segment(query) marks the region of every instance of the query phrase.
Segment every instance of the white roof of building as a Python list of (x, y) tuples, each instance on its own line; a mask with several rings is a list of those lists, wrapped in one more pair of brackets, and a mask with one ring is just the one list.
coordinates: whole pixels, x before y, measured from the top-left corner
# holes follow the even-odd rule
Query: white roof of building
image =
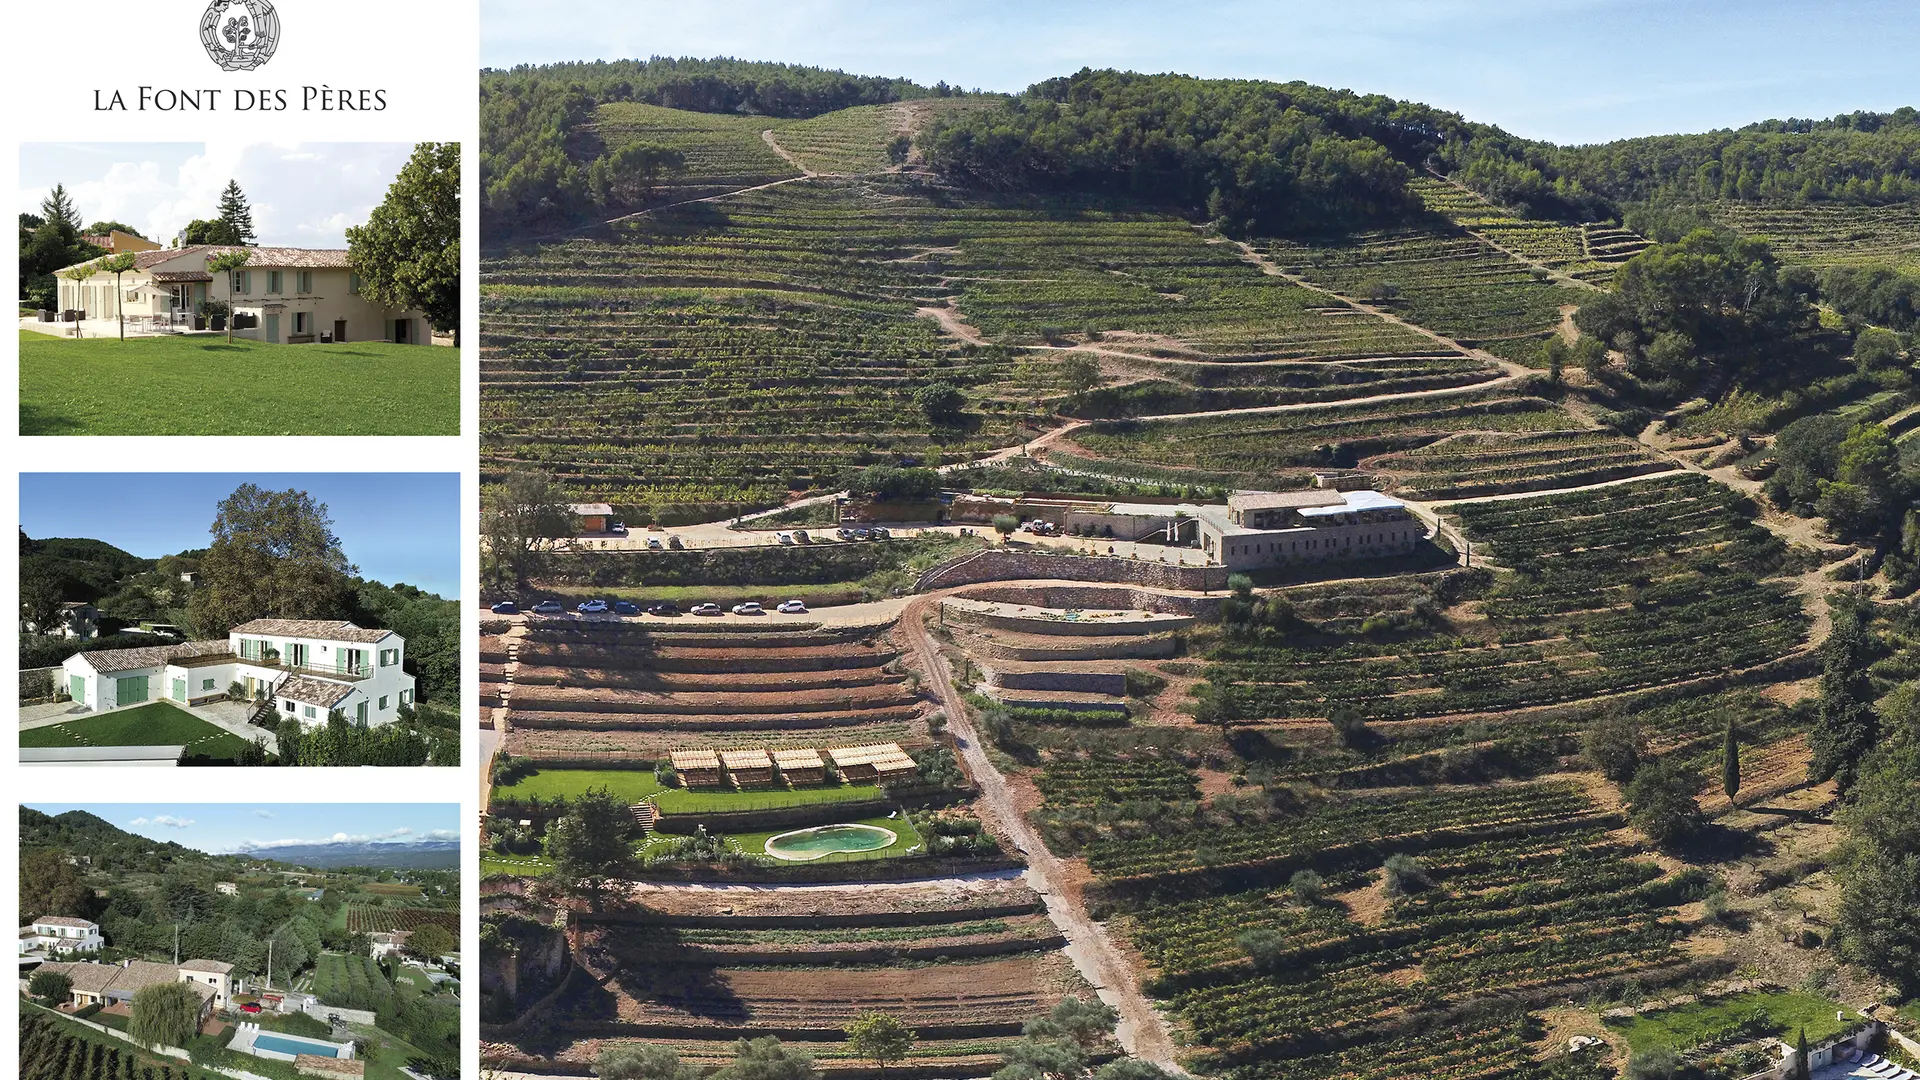
[(1339, 505), (1313, 506), (1300, 509), (1299, 513), (1303, 517), (1327, 516), (1340, 513), (1367, 510), (1405, 508), (1404, 502), (1372, 490), (1357, 490), (1345, 492), (1334, 492), (1342, 497)]
[(1303, 489), (1284, 492), (1241, 492), (1230, 496), (1227, 505), (1231, 509), (1244, 511), (1274, 509), (1338, 506), (1342, 501), (1344, 493), (1331, 489)]

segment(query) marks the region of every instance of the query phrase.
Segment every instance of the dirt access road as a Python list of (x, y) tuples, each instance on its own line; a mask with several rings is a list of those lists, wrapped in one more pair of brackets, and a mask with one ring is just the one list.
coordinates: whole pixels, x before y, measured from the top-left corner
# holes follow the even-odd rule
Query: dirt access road
[(929, 604), (938, 602), (939, 593), (916, 597), (904, 611), (901, 627), (938, 695), (968, 771), (982, 789), (981, 806), (1000, 834), (1009, 837), (1028, 861), (1028, 881), (1043, 898), (1049, 915), (1067, 939), (1066, 953), (1082, 975), (1094, 986), (1101, 999), (1120, 1013), (1115, 1035), (1130, 1054), (1179, 1073), (1173, 1040), (1161, 1015), (1145, 997), (1132, 970), (1100, 926), (1089, 917), (1083, 905), (1061, 887), (1068, 874), (1017, 807), (1006, 780), (989, 759), (952, 682), (951, 672), (924, 624), (924, 616)]

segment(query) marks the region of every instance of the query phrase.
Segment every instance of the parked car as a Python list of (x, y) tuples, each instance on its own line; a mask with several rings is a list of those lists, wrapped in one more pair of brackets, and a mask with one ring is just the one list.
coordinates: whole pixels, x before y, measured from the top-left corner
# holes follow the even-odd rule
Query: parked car
[(777, 543), (783, 545), (793, 545), (795, 542), (793, 535), (787, 532), (778, 532), (776, 536)]
[(802, 545), (810, 544), (812, 541), (810, 534), (805, 530), (794, 530), (793, 535), (795, 542)]
[(836, 536), (841, 540), (851, 540), (855, 538), (855, 530), (849, 527), (841, 527), (836, 530)]
[(776, 611), (783, 614), (796, 614), (805, 613), (809, 611), (803, 601), (796, 599), (783, 602), (777, 606)]
[(566, 610), (563, 604), (556, 600), (545, 600), (536, 604), (532, 610), (537, 614), (550, 615), (564, 614)]
[(577, 611), (581, 614), (598, 614), (607, 612), (609, 608), (605, 600), (593, 599), (580, 603), (577, 607)]
[(256, 1002), (245, 1002), (240, 1005), (241, 1011), (251, 1014), (261, 1012), (262, 1008), (260, 1004)]
[(761, 615), (765, 613), (761, 603), (749, 601), (733, 605), (732, 612), (737, 615)]
[(612, 610), (616, 615), (627, 616), (638, 616), (641, 612), (639, 606), (632, 602), (624, 600), (615, 600), (612, 605)]
[(519, 610), (516, 603), (512, 601), (502, 601), (492, 605), (490, 609), (492, 613), (505, 615), (518, 614)]
[(883, 540), (888, 539), (892, 536), (889, 529), (877, 526), (872, 528), (871, 533), (873, 539), (878, 540)]
[(869, 528), (861, 527), (853, 530), (855, 540), (862, 541), (866, 541), (873, 538), (873, 533)]
[(694, 605), (689, 610), (690, 614), (702, 616), (719, 616), (724, 614), (724, 610), (716, 603), (707, 602)]
[(627, 529), (623, 521), (612, 521), (607, 530), (614, 535), (626, 535)]
[(659, 537), (648, 537), (647, 546), (650, 550), (663, 550), (663, 544)]
[(661, 601), (648, 606), (647, 613), (651, 615), (665, 617), (677, 616), (681, 614), (680, 610), (675, 602)]
[(671, 535), (668, 540), (668, 546), (674, 550), (682, 550), (686, 546), (678, 535)]

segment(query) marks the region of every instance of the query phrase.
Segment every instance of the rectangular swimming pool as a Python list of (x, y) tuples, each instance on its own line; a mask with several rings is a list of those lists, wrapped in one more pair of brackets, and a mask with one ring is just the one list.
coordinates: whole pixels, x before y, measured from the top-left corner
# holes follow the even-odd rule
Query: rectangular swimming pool
[(306, 1054), (329, 1057), (338, 1057), (343, 1047), (333, 1043), (321, 1042), (283, 1034), (261, 1031), (255, 1037), (253, 1044), (256, 1048), (293, 1055)]

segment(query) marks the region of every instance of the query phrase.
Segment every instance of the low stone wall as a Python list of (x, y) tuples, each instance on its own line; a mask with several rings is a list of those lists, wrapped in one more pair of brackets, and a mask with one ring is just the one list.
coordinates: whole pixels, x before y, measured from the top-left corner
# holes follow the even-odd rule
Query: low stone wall
[(1154, 634), (1122, 638), (1112, 636), (1095, 639), (1061, 637), (1060, 644), (1035, 645), (1017, 644), (982, 636), (976, 654), (992, 659), (1033, 662), (1092, 660), (1144, 660), (1172, 658), (1178, 653), (1179, 643), (1171, 634)]
[(1090, 618), (1073, 620), (1014, 614), (979, 609), (942, 600), (942, 619), (1026, 634), (1078, 638), (1091, 637), (1133, 637), (1184, 629), (1197, 620), (1191, 616), (1168, 616), (1152, 621)]
[[(962, 599), (1057, 609), (1134, 610), (1173, 615), (1212, 616), (1218, 613), (1221, 597), (1200, 597), (1160, 592), (1142, 588), (1089, 585), (986, 585), (957, 594)], [(1086, 561), (1114, 561), (1094, 559)]]
[(317, 1001), (308, 1001), (303, 1007), (303, 1012), (317, 1019), (328, 1021), (330, 1017), (337, 1016), (346, 1022), (372, 1025), (376, 1019), (376, 1013), (372, 1011), (355, 1009), (326, 1005)]
[(1054, 691), (1104, 694), (1123, 698), (1126, 693), (1126, 677), (1122, 672), (1055, 670), (1002, 670), (989, 668), (986, 673), (990, 685), (1012, 691)]
[(918, 581), (919, 592), (994, 581), (1049, 578), (1066, 580), (1144, 585), (1157, 588), (1188, 591), (1224, 590), (1229, 572), (1220, 566), (1181, 566), (1121, 558), (1042, 554), (1031, 551), (995, 549), (965, 556), (929, 570)]

